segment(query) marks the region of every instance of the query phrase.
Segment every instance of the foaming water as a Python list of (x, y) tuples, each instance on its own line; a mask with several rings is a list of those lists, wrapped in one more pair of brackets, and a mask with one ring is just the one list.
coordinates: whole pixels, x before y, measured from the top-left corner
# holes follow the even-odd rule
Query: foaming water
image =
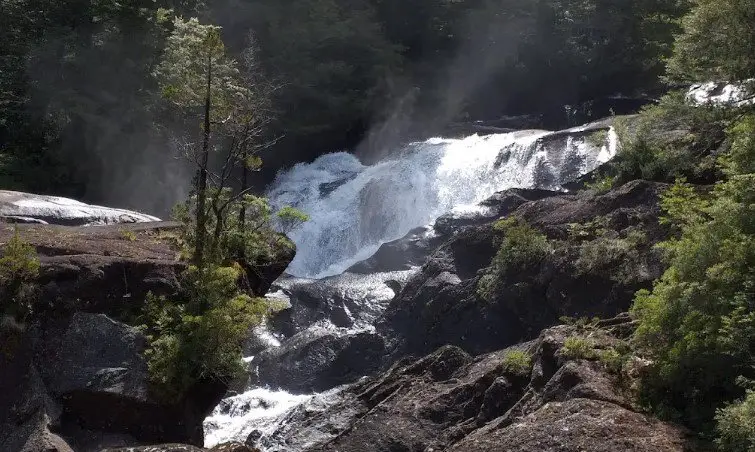
[(263, 388), (256, 388), (241, 394), (224, 399), (208, 418), (204, 420), (205, 445), (209, 447), (226, 442), (246, 439), (249, 434), (256, 430), (262, 435), (272, 433), (276, 426), (276, 420), (289, 410), (310, 400), (313, 396), (309, 395), (294, 395), (284, 391), (276, 391)]
[[(287, 235), (297, 244), (297, 254), (287, 271), (291, 275), (278, 280), (276, 292), (267, 296), (292, 303), (299, 297), (318, 300), (316, 305), (342, 314), (336, 319), (322, 318), (281, 342), (264, 328), (255, 335), (267, 348), (295, 346), (296, 340), (306, 344), (308, 338), (326, 334), (342, 336), (373, 330), (373, 325), (395, 294), (395, 288), (405, 283), (416, 270), (357, 275), (343, 272), (352, 265), (373, 255), (382, 244), (402, 237), (414, 228), (431, 224), (445, 212), (469, 213), (481, 210), (479, 203), (498, 191), (516, 187), (555, 189), (606, 162), (615, 155), (618, 145), (616, 134), (611, 129), (601, 144), (586, 138), (602, 128), (587, 126), (560, 132), (524, 131), (480, 137), (476, 135), (461, 139), (436, 138), (408, 145), (389, 160), (367, 167), (351, 154), (341, 152), (326, 155), (309, 164), (299, 164), (278, 176), (267, 194), (274, 206), (292, 205), (307, 213), (311, 219)], [(333, 437), (333, 427), (353, 416), (348, 403), (338, 410), (337, 416), (319, 427), (302, 423), (302, 416), (323, 411), (343, 398), (344, 387), (317, 394), (298, 395), (256, 386), (244, 393), (224, 399), (204, 423), (206, 446), (211, 447), (226, 441), (249, 441), (266, 452), (295, 452)], [(250, 355), (246, 360), (253, 374), (260, 364)], [(296, 438), (293, 444), (285, 441)]]
[(592, 145), (581, 128), (566, 132), (522, 131), (482, 137), (475, 135), (462, 139), (435, 138), (408, 145), (392, 159), (369, 166), (362, 165), (355, 156), (342, 152), (325, 155), (308, 164), (299, 164), (277, 177), (268, 194), (273, 206), (293, 205), (308, 214), (311, 219), (288, 234), (297, 246), (297, 254), (287, 271), (296, 276), (319, 278), (339, 274), (355, 263), (370, 257), (384, 243), (400, 238), (413, 228), (429, 224), (444, 213), (470, 209), (497, 191), (517, 187), (533, 187), (553, 189), (609, 160), (616, 153), (616, 137), (612, 130), (602, 146)]

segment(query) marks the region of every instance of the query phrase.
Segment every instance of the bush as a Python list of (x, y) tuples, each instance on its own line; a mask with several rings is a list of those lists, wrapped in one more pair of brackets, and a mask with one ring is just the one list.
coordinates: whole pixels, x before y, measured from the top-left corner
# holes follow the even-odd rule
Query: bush
[(755, 452), (755, 391), (748, 391), (744, 399), (728, 405), (721, 409), (717, 410), (716, 418), (717, 426), (717, 431), (719, 436), (716, 442), (720, 450), (726, 452)]
[(141, 322), (141, 328), (150, 340), (150, 346), (146, 353), (152, 383), (158, 394), (169, 400), (177, 400), (198, 381), (215, 380), (227, 382), (238, 376), (243, 369), (241, 359), (242, 345), (251, 327), (260, 323), (270, 308), (265, 299), (250, 297), (240, 291), (238, 281), (243, 275), (243, 270), (238, 266), (226, 267), (211, 265), (201, 269), (192, 266), (183, 276), (181, 293), (171, 298), (149, 296)]
[(611, 280), (620, 284), (628, 284), (637, 277), (637, 268), (640, 264), (640, 255), (637, 249), (643, 242), (644, 237), (640, 231), (634, 231), (625, 238), (610, 238), (602, 237), (583, 243), (579, 249), (579, 256), (575, 262), (576, 275), (586, 275), (591, 274), (603, 276), (608, 274)]
[(504, 354), (502, 363), (504, 371), (516, 376), (525, 377), (530, 374), (532, 364), (530, 355), (526, 352), (521, 350), (510, 350)]
[(662, 98), (658, 104), (646, 108), (642, 111), (636, 124), (632, 125), (618, 121), (617, 129), (620, 139), (621, 146), (616, 158), (609, 163), (606, 170), (618, 185), (637, 179), (671, 182), (678, 178), (686, 178), (693, 182), (709, 183), (721, 176), (716, 165), (715, 153), (724, 143), (726, 129), (739, 113), (733, 109), (713, 105), (699, 106), (692, 105), (687, 101), (685, 92), (674, 92)]
[(621, 353), (613, 347), (605, 350), (602, 350), (597, 354), (600, 361), (608, 371), (614, 374), (620, 375), (627, 360), (627, 355)]
[[(755, 378), (755, 309), (755, 177), (746, 161), (734, 164), (730, 154), (722, 160), (727, 180), (717, 185), (707, 200), (700, 198), (692, 188), (680, 183), (664, 196), (665, 221), (674, 225), (680, 235), (662, 243), (670, 267), (655, 284), (652, 291), (640, 291), (635, 298), (632, 313), (639, 321), (635, 339), (654, 364), (643, 381), (643, 397), (661, 415), (679, 419), (698, 430), (711, 431), (715, 408), (742, 396), (743, 391), (736, 383), (737, 377)], [(731, 147), (746, 156), (748, 146), (752, 146), (751, 134), (755, 134), (755, 121), (745, 117), (729, 131)]]
[(4, 248), (2, 258), (0, 258), (0, 314), (11, 316), (23, 322), (32, 312), (34, 299), (34, 282), (38, 276), (40, 268), (40, 263), (35, 248), (29, 243), (21, 238), (19, 232), (15, 229), (14, 234)]
[(596, 355), (593, 342), (586, 338), (579, 336), (570, 336), (565, 340), (564, 344), (560, 350), (561, 355), (567, 359), (594, 359)]
[[(208, 205), (229, 203), (218, 222), (216, 215), (208, 215), (206, 225), (206, 252), (208, 261), (226, 265), (240, 260), (252, 268), (258, 263), (275, 261), (283, 254), (294, 248), (293, 243), (284, 236), (274, 230), (275, 219), (279, 219), (286, 228), (292, 228), (297, 224), (307, 220), (307, 216), (293, 208), (286, 207), (275, 213), (265, 198), (246, 194), (238, 201), (230, 201), (231, 189), (211, 190), (208, 194)], [(196, 198), (191, 198), (188, 202), (176, 206), (173, 213), (174, 219), (184, 224), (181, 240), (183, 257), (188, 258), (193, 254), (196, 238), (196, 226), (192, 213)]]
[(478, 283), (477, 292), (483, 299), (489, 300), (493, 298), (499, 286), (506, 276), (515, 271), (521, 275), (535, 270), (546, 256), (552, 252), (552, 248), (547, 238), (522, 220), (513, 217), (498, 221), (494, 226), (495, 230), (503, 233), (503, 239), (499, 249), (491, 262), (490, 266)]

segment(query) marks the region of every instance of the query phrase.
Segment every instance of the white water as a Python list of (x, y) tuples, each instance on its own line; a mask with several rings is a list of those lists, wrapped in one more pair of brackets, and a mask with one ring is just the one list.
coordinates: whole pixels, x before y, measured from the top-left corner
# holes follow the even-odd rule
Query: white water
[(468, 210), (498, 191), (515, 187), (534, 187), (556, 189), (567, 180), (591, 170), (610, 159), (616, 153), (616, 140), (612, 130), (602, 149), (597, 149), (583, 139), (541, 131), (523, 131), (482, 137), (475, 135), (462, 139), (433, 139), (409, 145), (392, 159), (369, 166), (362, 165), (354, 155), (342, 152), (322, 156), (312, 163), (298, 165), (277, 177), (268, 194), (274, 206), (292, 205), (307, 213), (311, 219), (288, 234), (297, 245), (297, 254), (287, 271), (296, 276), (316, 278), (339, 274), (355, 263), (368, 258), (384, 243), (401, 238), (413, 228), (431, 223), (446, 212)]
[[(353, 264), (369, 257), (384, 243), (400, 238), (416, 227), (431, 224), (444, 213), (474, 211), (479, 203), (498, 191), (515, 187), (532, 187), (558, 189), (560, 185), (592, 170), (615, 155), (619, 143), (612, 129), (601, 147), (584, 140), (584, 128), (576, 128), (567, 133), (527, 131), (481, 137), (475, 135), (459, 140), (437, 138), (409, 145), (391, 159), (371, 166), (362, 165), (355, 156), (345, 153), (328, 154), (309, 164), (300, 164), (278, 176), (268, 194), (274, 206), (292, 205), (309, 214), (311, 219), (288, 234), (297, 245), (297, 255), (287, 272), (298, 277), (318, 279), (333, 275), (342, 275), (320, 282), (348, 299), (360, 301), (353, 329), (365, 329), (394, 294), (383, 282), (387, 279), (401, 280), (408, 277), (411, 271), (392, 274), (356, 275), (341, 274)], [(205, 421), (206, 447), (233, 440), (243, 441), (254, 431), (260, 438), (256, 445), (264, 450), (293, 452), (302, 448), (278, 443), (281, 432), (300, 429), (293, 417), (297, 410), (320, 411), (338, 398), (336, 389), (320, 394), (298, 395), (258, 387), (224, 400)], [(298, 435), (316, 441), (330, 433), (306, 430)], [(298, 284), (306, 284), (307, 280), (288, 278), (280, 283), (289, 289)], [(254, 368), (253, 356), (245, 360)], [(270, 339), (270, 346), (281, 345)]]

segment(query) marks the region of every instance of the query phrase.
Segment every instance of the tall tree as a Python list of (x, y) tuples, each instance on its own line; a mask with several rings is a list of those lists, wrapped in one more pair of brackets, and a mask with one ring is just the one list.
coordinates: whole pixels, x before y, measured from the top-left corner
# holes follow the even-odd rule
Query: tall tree
[(697, 0), (692, 10), (683, 18), (683, 31), (675, 42), (673, 55), (669, 62), (669, 73), (675, 81), (692, 82), (709, 80), (742, 81), (755, 77), (755, 0)]
[(163, 95), (186, 115), (188, 120), (201, 118), (201, 144), (197, 145), (191, 140), (184, 140), (183, 147), (186, 156), (197, 168), (195, 183), (196, 206), (195, 210), (196, 234), (193, 260), (198, 266), (203, 264), (206, 241), (207, 201), (210, 153), (215, 144), (213, 140), (213, 127), (236, 123), (241, 112), (239, 105), (244, 105), (251, 96), (250, 90), (242, 85), (237, 62), (227, 55), (220, 34), (220, 27), (201, 24), (197, 18), (186, 20), (179, 17), (172, 22), (174, 29), (168, 39), (162, 59), (155, 72), (160, 84)]

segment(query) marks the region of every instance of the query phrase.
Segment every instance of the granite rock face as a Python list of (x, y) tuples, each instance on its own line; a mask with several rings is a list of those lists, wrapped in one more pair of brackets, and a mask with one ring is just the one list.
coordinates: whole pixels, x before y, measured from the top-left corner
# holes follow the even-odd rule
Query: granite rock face
[[(366, 450), (380, 452), (407, 451), (570, 451), (676, 451), (695, 450), (696, 445), (687, 430), (658, 421), (636, 411), (626, 396), (626, 374), (610, 369), (597, 358), (600, 351), (619, 346), (634, 326), (629, 316), (621, 316), (588, 328), (564, 325), (547, 329), (535, 340), (510, 348), (473, 357), (457, 347), (445, 346), (418, 360), (406, 359), (397, 363), (384, 373), (353, 385), (339, 396), (340, 401), (323, 410), (310, 410), (294, 416), (295, 427), (278, 432), (279, 443), (298, 450), (354, 452)], [(582, 337), (589, 341), (596, 354), (585, 358), (565, 354), (563, 349), (566, 339), (574, 336)], [(531, 355), (531, 364), (523, 369), (515, 370), (503, 365), (506, 355), (513, 350), (523, 351)], [(270, 450), (283, 451), (286, 447), (274, 446)], [(305, 440), (298, 435), (302, 430), (308, 433)]]
[[(0, 318), (0, 450), (27, 452), (49, 451), (62, 452), (95, 452), (110, 447), (131, 447), (159, 443), (203, 444), (202, 422), (227, 391), (226, 382), (201, 381), (180, 400), (168, 402), (150, 392), (148, 368), (144, 353), (149, 341), (134, 325), (149, 293), (170, 295), (179, 289), (179, 275), (186, 265), (178, 260), (178, 253), (163, 235), (179, 226), (173, 223), (151, 222), (102, 226), (68, 226), (29, 224), (0, 226), (0, 243), (5, 243), (16, 231), (37, 250), (41, 265), (33, 317), (22, 326), (9, 318)], [(259, 273), (256, 287), (268, 287), (285, 267), (286, 261), (275, 263), (278, 275), (271, 268)]]
[(150, 222), (161, 221), (157, 217), (123, 209), (119, 209), (86, 204), (81, 202), (66, 198), (0, 190), (0, 219), (13, 223), (49, 224), (74, 226)]

